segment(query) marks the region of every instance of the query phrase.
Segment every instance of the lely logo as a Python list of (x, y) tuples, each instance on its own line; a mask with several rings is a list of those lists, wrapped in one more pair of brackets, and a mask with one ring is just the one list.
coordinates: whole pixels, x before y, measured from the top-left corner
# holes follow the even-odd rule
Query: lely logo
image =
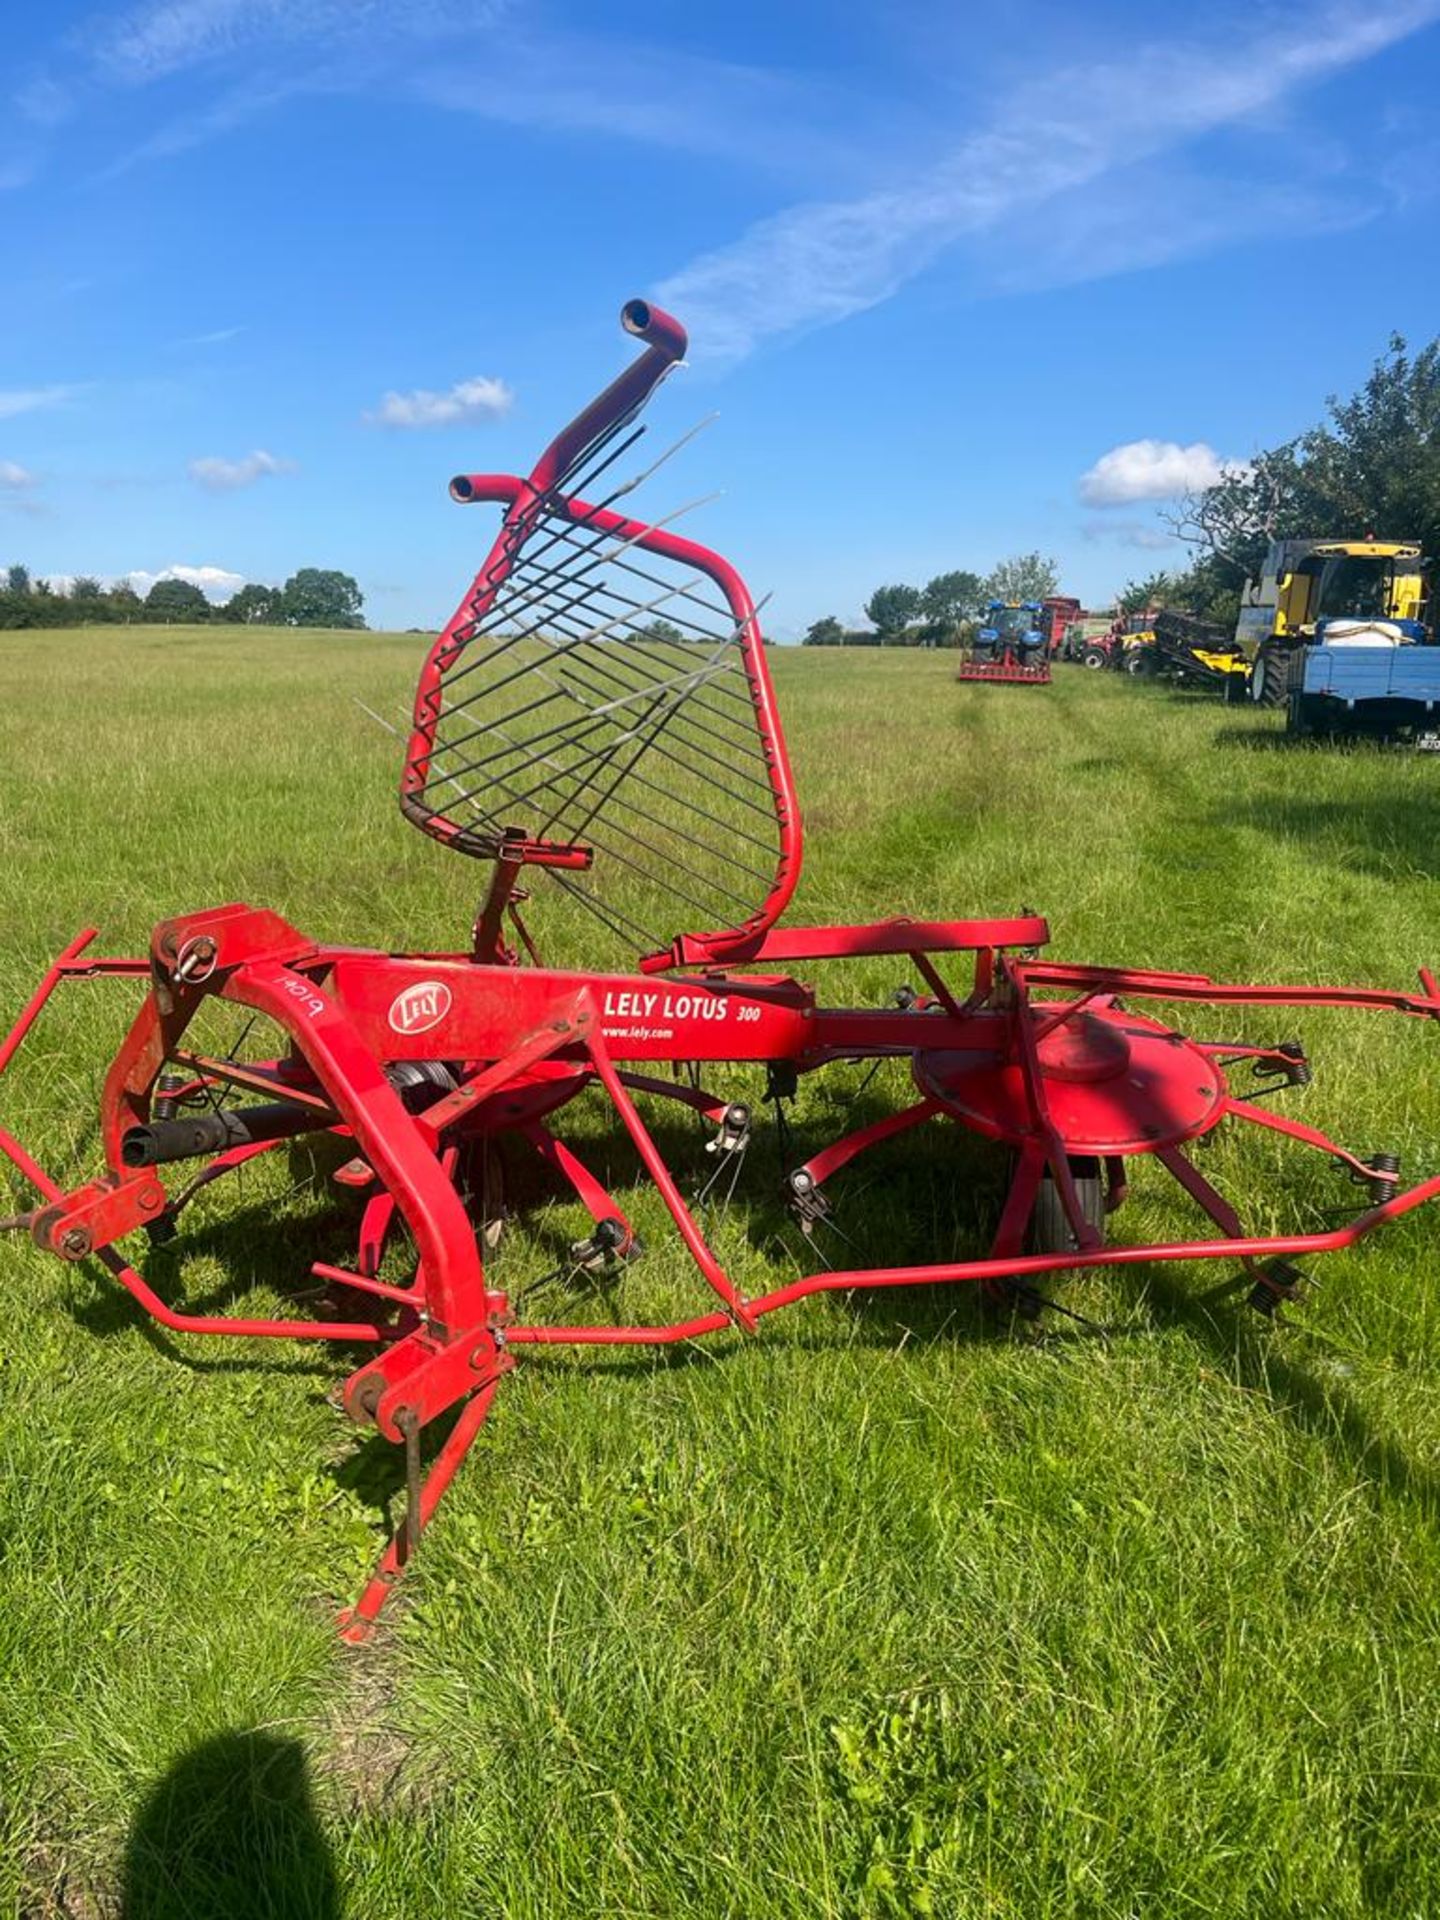
[(422, 981), (407, 987), (396, 998), (389, 1009), (388, 1020), (392, 1030), (402, 1035), (411, 1036), (427, 1032), (441, 1022), (450, 1011), (453, 999), (452, 992), (444, 982)]

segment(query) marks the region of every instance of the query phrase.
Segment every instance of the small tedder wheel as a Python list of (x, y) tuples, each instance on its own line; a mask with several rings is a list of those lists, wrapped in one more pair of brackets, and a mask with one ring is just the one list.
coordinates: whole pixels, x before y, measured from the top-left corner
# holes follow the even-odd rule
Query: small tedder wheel
[[(1027, 1251), (1031, 1253), (1059, 1253), (1076, 1251), (1077, 1242), (1066, 1215), (1057, 1184), (1048, 1172), (1041, 1182), (1026, 1239)], [(1104, 1187), (1099, 1161), (1090, 1157), (1074, 1157), (1069, 1164), (1085, 1222), (1096, 1229), (1103, 1239), (1106, 1219)]]

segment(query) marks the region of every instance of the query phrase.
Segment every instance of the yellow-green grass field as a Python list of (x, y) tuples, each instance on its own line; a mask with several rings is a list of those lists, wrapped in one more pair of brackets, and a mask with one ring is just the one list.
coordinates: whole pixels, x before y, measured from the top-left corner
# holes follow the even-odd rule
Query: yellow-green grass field
[[(526, 1358), (511, 1378), (381, 1632), (357, 1653), (333, 1629), (402, 1501), (394, 1451), (345, 1424), (327, 1396), (354, 1356), (162, 1335), (91, 1264), (65, 1269), (13, 1235), (0, 1244), (0, 1911), (27, 1916), (665, 1917), (1424, 1916), (1440, 1911), (1440, 1329), (1434, 1256), (1440, 1212), (1423, 1213), (1329, 1263), (1290, 1328), (1200, 1297), (1221, 1273), (1140, 1269), (1068, 1282), (1057, 1296), (1109, 1330), (1108, 1339), (1061, 1317), (1012, 1329), (953, 1290), (817, 1301), (697, 1352)], [(959, 686), (943, 653), (774, 653), (809, 838), (796, 920), (1045, 911), (1054, 955), (1251, 978), (1406, 985), (1440, 954), (1440, 764), (1394, 752), (1285, 747), (1272, 718), (1068, 668), (1050, 689)], [(244, 898), (328, 940), (432, 949), (464, 944), (482, 873), (405, 826), (394, 801), (399, 746), (353, 704), (399, 716), (425, 644), (417, 636), (135, 629), (0, 635), (0, 1014), (16, 1012), (48, 959), (82, 924), (99, 923), (104, 951), (136, 951), (161, 915)], [(1317, 1080), (1290, 1108), (1416, 1173), (1440, 1169), (1439, 1031), (1390, 1016), (1253, 1016), (1191, 1025), (1201, 1038), (1305, 1039)], [(299, 1155), (195, 1206), (185, 1248), (154, 1268), (167, 1297), (242, 1311), (292, 1311), (317, 1254), (344, 1257), (324, 1170)], [(847, 1266), (978, 1248), (1003, 1175), (981, 1144), (939, 1124), (861, 1162), (834, 1186)], [(0, 1116), (67, 1180), (96, 1169), (96, 1094), (136, 989), (100, 982), (66, 987), (0, 1087)], [(662, 1218), (597, 1103), (575, 1121), (589, 1158), (633, 1209), (651, 1250), (617, 1285), (537, 1293), (537, 1316), (660, 1312), (700, 1299)], [(1206, 1146), (1203, 1167), (1257, 1227), (1315, 1226), (1361, 1198), (1317, 1157), (1251, 1131)], [(780, 1155), (767, 1133), (715, 1238), (750, 1293), (815, 1265), (777, 1201)], [(811, 1146), (908, 1097), (900, 1067), (808, 1085), (793, 1119)], [(580, 1219), (541, 1179), (496, 1268), (513, 1293), (548, 1269)], [(1179, 1237), (1195, 1217), (1163, 1172), (1141, 1166), (1117, 1238)], [(611, 964), (620, 956), (565, 903), (537, 898), (530, 919), (557, 964)], [(835, 970), (825, 997), (879, 1004), (905, 975), (900, 961)], [(664, 1143), (691, 1189), (710, 1167), (695, 1131), (671, 1123)], [(754, 1076), (720, 1071), (715, 1090), (755, 1099)]]

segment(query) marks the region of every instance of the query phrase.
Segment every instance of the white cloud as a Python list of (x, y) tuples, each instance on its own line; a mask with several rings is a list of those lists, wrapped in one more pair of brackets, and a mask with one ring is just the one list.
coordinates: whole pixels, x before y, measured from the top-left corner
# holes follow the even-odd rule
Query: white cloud
[(13, 491), (28, 489), (36, 484), (36, 479), (33, 473), (13, 461), (0, 460), (0, 490)]
[(78, 390), (69, 385), (53, 385), (41, 388), (0, 390), (0, 418), (7, 418), (63, 404)]
[(1234, 471), (1238, 463), (1226, 462), (1204, 441), (1183, 445), (1173, 441), (1146, 438), (1118, 445), (1102, 455), (1078, 482), (1081, 501), (1090, 506), (1107, 507), (1173, 499), (1187, 492), (1199, 492), (1214, 485), (1229, 471)]
[(165, 579), (182, 580), (199, 587), (214, 604), (225, 604), (246, 582), (246, 576), (213, 565), (193, 566), (174, 564), (155, 572), (144, 570), (132, 570), (121, 577), (131, 585), (137, 594), (144, 597), (157, 581)]
[(390, 391), (384, 395), (378, 408), (363, 417), (372, 424), (408, 429), (447, 426), (463, 422), (497, 419), (509, 411), (514, 399), (513, 391), (502, 379), (477, 377), (458, 383), (444, 393), (421, 389), (405, 393)]
[[(1440, 17), (1440, 0), (1331, 0), (1329, 5), (1264, 10), (1259, 29), (1243, 36), (1230, 21), (1220, 21), (1209, 39), (1155, 41), (1117, 58), (1044, 74), (1003, 98), (989, 123), (936, 164), (901, 183), (854, 199), (796, 205), (758, 223), (730, 245), (702, 255), (660, 284), (655, 295), (690, 324), (699, 355), (733, 362), (768, 338), (833, 323), (885, 301), (961, 239), (992, 235), (1008, 221), (1148, 157), (1274, 108), (1285, 96), (1364, 60)], [(1136, 111), (1136, 101), (1164, 101), (1162, 112)]]
[(296, 471), (295, 463), (275, 456), (264, 450), (258, 449), (236, 461), (217, 456), (207, 456), (194, 459), (188, 465), (189, 476), (198, 484), (212, 491), (231, 491), (248, 487), (261, 478)]

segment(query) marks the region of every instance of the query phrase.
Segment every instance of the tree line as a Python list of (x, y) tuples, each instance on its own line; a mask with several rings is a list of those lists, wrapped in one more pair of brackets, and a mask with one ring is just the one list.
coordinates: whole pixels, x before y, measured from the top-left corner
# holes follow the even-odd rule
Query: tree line
[(1135, 612), (1149, 605), (1176, 606), (1233, 631), (1244, 584), (1259, 572), (1271, 541), (1285, 538), (1414, 539), (1433, 563), (1440, 555), (1440, 339), (1412, 355), (1403, 337), (1394, 334), (1360, 389), (1347, 399), (1329, 398), (1323, 422), (1250, 460), (1161, 516), (1173, 534), (1191, 546), (1195, 557), (1188, 568), (1160, 572), (1128, 585), (1118, 601), (1122, 611)]
[(157, 579), (143, 599), (126, 580), (106, 585), (94, 576), (78, 576), (62, 590), (35, 576), (23, 565), (13, 564), (0, 575), (0, 629), (55, 628), (110, 624), (250, 624), (359, 629), (364, 627), (362, 590), (350, 575), (334, 570), (302, 567), (280, 587), (254, 583), (243, 586), (224, 605), (214, 606), (195, 583), (173, 578)]
[(938, 574), (921, 588), (896, 583), (876, 588), (864, 605), (869, 629), (847, 629), (835, 616), (827, 616), (811, 624), (801, 643), (808, 646), (901, 646), (958, 647), (992, 600), (1013, 603), (1042, 600), (1058, 591), (1058, 566), (1054, 560), (1033, 551), (1000, 561), (985, 577), (964, 568)]

